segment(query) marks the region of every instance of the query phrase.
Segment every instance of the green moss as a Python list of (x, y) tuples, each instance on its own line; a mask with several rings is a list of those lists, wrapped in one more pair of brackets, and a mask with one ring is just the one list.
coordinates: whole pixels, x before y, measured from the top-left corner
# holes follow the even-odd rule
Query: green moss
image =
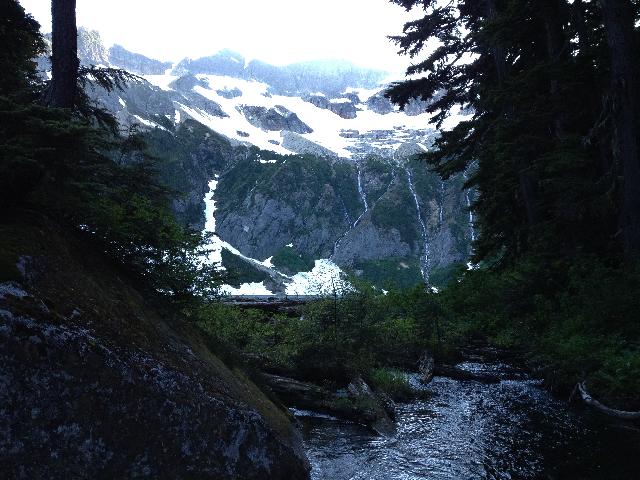
[(221, 254), (222, 260), (222, 264), (227, 270), (228, 274), (225, 278), (225, 282), (232, 286), (238, 287), (245, 283), (258, 283), (269, 279), (270, 278), (268, 274), (259, 270), (244, 260), (230, 252), (225, 248), (223, 248)]
[(422, 278), (420, 268), (419, 261), (413, 258), (391, 258), (380, 260), (374, 260), (359, 262), (354, 265), (354, 269), (360, 273), (360, 277), (372, 283), (374, 286), (388, 290), (410, 288), (422, 282)]
[(313, 269), (315, 263), (313, 259), (311, 258), (297, 253), (294, 248), (286, 246), (278, 251), (272, 258), (272, 262), (275, 267), (286, 274), (291, 275), (300, 272), (307, 272)]

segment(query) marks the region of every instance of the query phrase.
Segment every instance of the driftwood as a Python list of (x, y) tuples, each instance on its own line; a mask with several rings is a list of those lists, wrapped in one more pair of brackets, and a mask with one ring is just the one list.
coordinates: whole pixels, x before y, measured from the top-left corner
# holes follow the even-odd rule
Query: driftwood
[(583, 401), (588, 405), (601, 413), (617, 418), (627, 420), (640, 420), (640, 411), (626, 411), (614, 409), (606, 406), (591, 396), (588, 392), (584, 381), (576, 385)]
[(285, 405), (329, 414), (339, 418), (356, 422), (367, 426), (382, 435), (392, 435), (396, 430), (395, 424), (386, 409), (384, 401), (359, 377), (349, 384), (346, 393), (333, 392), (314, 384), (276, 375), (263, 374), (263, 380)]

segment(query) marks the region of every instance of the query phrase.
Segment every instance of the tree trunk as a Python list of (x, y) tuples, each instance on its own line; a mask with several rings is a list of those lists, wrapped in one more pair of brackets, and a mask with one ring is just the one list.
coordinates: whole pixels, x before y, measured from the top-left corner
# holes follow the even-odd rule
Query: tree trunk
[[(566, 45), (566, 39), (563, 30), (563, 22), (565, 15), (562, 4), (557, 0), (546, 0), (540, 3), (540, 11), (545, 26), (547, 49), (547, 53), (551, 64), (555, 67), (552, 75), (556, 75), (562, 63), (566, 61), (568, 56)], [(554, 116), (554, 131), (557, 138), (562, 139), (566, 136), (567, 120), (567, 115), (562, 101), (560, 83), (559, 79), (552, 76), (550, 80), (550, 98), (553, 104), (557, 106), (557, 110)]]
[[(531, 227), (536, 224), (538, 220), (537, 201), (537, 188), (535, 179), (530, 165), (523, 159), (519, 156), (515, 166), (517, 173), (520, 193), (524, 206), (528, 226)], [(507, 70), (505, 49), (500, 44), (494, 44), (490, 46), (491, 56), (493, 56), (496, 69), (497, 82), (500, 86), (504, 83), (508, 74)], [(496, 7), (495, 0), (486, 0), (486, 11), (487, 19), (490, 21), (496, 18), (498, 14)], [(513, 105), (503, 105), (503, 115), (511, 118), (515, 114)]]
[(636, 65), (637, 58), (636, 40), (634, 30), (634, 7), (629, 0), (600, 0), (611, 59), (611, 86), (613, 137), (613, 156), (623, 177), (620, 199), (619, 227), (626, 253), (640, 253), (640, 156), (639, 133), (640, 123), (638, 115), (640, 79)]
[(79, 64), (77, 54), (76, 0), (52, 0), (52, 79), (49, 87), (45, 95), (45, 102), (48, 106), (60, 108), (73, 108), (76, 96)]

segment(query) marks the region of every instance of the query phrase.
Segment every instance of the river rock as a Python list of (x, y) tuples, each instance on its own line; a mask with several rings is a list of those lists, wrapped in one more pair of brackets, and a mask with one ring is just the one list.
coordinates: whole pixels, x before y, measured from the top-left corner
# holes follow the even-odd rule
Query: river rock
[(434, 375), (434, 371), (435, 365), (434, 359), (431, 353), (426, 350), (421, 356), (418, 363), (418, 367), (421, 383), (427, 384), (431, 381)]

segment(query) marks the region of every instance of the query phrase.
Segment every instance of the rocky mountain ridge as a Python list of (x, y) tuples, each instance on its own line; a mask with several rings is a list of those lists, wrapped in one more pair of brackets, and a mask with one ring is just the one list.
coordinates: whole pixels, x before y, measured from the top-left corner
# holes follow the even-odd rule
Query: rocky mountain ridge
[[(373, 282), (378, 286), (409, 286), (424, 280), (438, 285), (457, 265), (466, 263), (474, 230), (467, 208), (472, 198), (462, 190), (463, 177), (443, 182), (413, 158), (428, 149), (437, 133), (431, 126), (425, 103), (415, 101), (402, 113), (383, 96), (384, 83), (370, 88), (377, 78), (375, 72), (353, 74), (345, 64), (309, 63), (308, 73), (316, 82), (297, 74), (303, 66), (258, 69), (255, 64), (228, 50), (204, 59), (183, 61), (170, 70), (164, 64), (119, 48), (104, 50), (94, 32), (80, 31), (84, 64), (102, 60), (106, 51), (111, 65), (140, 72), (152, 72), (120, 92), (93, 91), (95, 100), (114, 113), (125, 129), (134, 124), (145, 131), (152, 149), (167, 159), (163, 174), (169, 184), (182, 194), (174, 206), (184, 220), (202, 230), (207, 220), (203, 214), (207, 194), (215, 201), (215, 232), (227, 246), (225, 251), (236, 251), (241, 262), (251, 259), (244, 279), (282, 293), (294, 277), (282, 273), (298, 266), (308, 269), (321, 259)], [(208, 190), (211, 179), (218, 178), (215, 193)], [(308, 88), (294, 87), (304, 77)], [(280, 261), (279, 269), (270, 264), (272, 258)]]

